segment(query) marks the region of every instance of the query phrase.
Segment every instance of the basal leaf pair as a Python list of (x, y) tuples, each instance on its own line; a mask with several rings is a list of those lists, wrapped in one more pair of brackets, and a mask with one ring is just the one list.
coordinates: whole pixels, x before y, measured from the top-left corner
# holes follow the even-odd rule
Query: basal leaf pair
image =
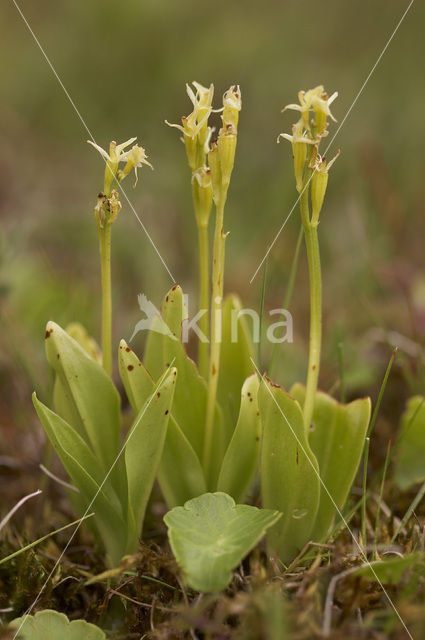
[(105, 548), (111, 564), (118, 564), (123, 555), (137, 551), (146, 506), (161, 458), (177, 376), (176, 368), (169, 367), (145, 397), (123, 444), (121, 430), (120, 397), (112, 381), (98, 362), (92, 357), (65, 331), (55, 323), (49, 321), (46, 332), (46, 352), (49, 363), (56, 375), (54, 398), (55, 412), (43, 404), (34, 393), (33, 402), (48, 437), (78, 492), (71, 495), (75, 507), (81, 515), (93, 509), (96, 532)]
[(269, 532), (269, 548), (278, 554), (285, 564), (290, 563), (310, 540), (319, 542), (325, 539), (332, 525), (337, 511), (342, 509), (348, 496), (360, 462), (370, 418), (370, 402), (368, 398), (356, 400), (346, 405), (340, 404), (323, 392), (316, 392), (311, 426), (305, 427), (302, 410), (306, 388), (299, 384), (294, 385), (289, 394), (267, 380), (261, 386), (259, 397), (260, 412), (263, 425), (263, 441), (261, 459), (261, 480), (263, 507), (281, 510), (283, 516)]

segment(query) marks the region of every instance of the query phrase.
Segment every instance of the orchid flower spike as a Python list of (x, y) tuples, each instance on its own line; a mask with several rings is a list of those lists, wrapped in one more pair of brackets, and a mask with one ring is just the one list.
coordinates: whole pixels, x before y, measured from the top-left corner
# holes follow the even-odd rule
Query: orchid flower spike
[(112, 184), (117, 174), (119, 163), (127, 160), (124, 150), (138, 138), (133, 137), (123, 143), (118, 144), (114, 141), (111, 141), (109, 147), (109, 153), (94, 142), (90, 140), (86, 141), (95, 148), (106, 161), (104, 180), (104, 193), (109, 197), (111, 193)]
[(313, 226), (317, 226), (319, 222), (319, 217), (323, 204), (328, 182), (328, 171), (340, 155), (340, 149), (331, 161), (327, 162), (326, 157), (318, 155), (316, 159), (311, 182), (311, 198), (312, 208), (311, 223)]
[(186, 91), (193, 106), (193, 111), (187, 116), (182, 118), (182, 124), (173, 124), (165, 120), (166, 124), (171, 127), (179, 129), (183, 134), (182, 140), (185, 144), (189, 165), (193, 171), (204, 165), (210, 137), (213, 130), (208, 125), (208, 120), (212, 110), (212, 102), (214, 91), (214, 87), (212, 83), (208, 89), (197, 82), (192, 82), (194, 89), (188, 84), (186, 84)]
[(282, 111), (289, 109), (301, 112), (301, 119), (306, 130), (310, 131), (310, 111), (314, 111), (316, 132), (319, 135), (323, 135), (325, 131), (327, 122), (328, 115), (332, 120), (336, 121), (329, 109), (329, 107), (338, 96), (338, 92), (335, 92), (329, 97), (325, 91), (323, 85), (319, 85), (313, 89), (306, 91), (300, 91), (298, 94), (299, 104), (288, 104)]
[(212, 102), (214, 90), (213, 83), (208, 89), (196, 82), (192, 82), (197, 92), (193, 91), (189, 84), (186, 84), (186, 91), (194, 107), (192, 112), (187, 116), (182, 118), (182, 125), (169, 123), (166, 119), (165, 121), (168, 126), (179, 129), (185, 137), (190, 137), (192, 140), (196, 138), (200, 130), (207, 121), (212, 111)]

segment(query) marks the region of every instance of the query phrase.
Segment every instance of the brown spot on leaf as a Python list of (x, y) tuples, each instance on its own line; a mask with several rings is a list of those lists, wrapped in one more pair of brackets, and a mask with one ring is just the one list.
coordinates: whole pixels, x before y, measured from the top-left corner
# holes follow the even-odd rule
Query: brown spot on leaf
[(159, 398), (161, 394), (159, 393), (161, 392), (157, 392), (157, 397)]
[(127, 346), (125, 350), (126, 350), (127, 353), (131, 351), (130, 347)]
[(134, 369), (134, 366), (130, 364), (130, 365), (127, 366), (127, 368), (130, 372), (131, 371)]
[(169, 411), (167, 409), (165, 412), (165, 415), (168, 415)]
[(212, 375), (215, 375), (216, 373), (216, 368), (214, 364), (213, 363), (212, 368), (211, 372), (212, 370)]
[(49, 329), (51, 330), (46, 330), (45, 337), (46, 339), (50, 337), (50, 336), (53, 331), (53, 329)]
[(57, 353), (57, 359), (60, 359), (60, 355), (61, 354)]

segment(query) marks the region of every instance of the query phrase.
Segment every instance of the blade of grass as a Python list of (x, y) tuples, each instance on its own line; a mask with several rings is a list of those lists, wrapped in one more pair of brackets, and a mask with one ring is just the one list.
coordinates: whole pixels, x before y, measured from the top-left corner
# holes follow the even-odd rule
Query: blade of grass
[[(399, 447), (400, 443), (409, 430), (422, 406), (425, 401), (425, 397), (422, 402), (419, 404), (414, 413), (411, 417), (403, 433), (400, 434), (394, 446), (391, 450), (389, 456), (388, 465), (393, 459)], [(373, 491), (377, 484), (382, 478), (383, 469), (380, 469), (375, 475), (374, 479), (373, 479), (371, 488)]]
[(405, 526), (410, 518), (412, 514), (422, 499), (425, 494), (425, 483), (423, 483), (417, 494), (407, 510), (391, 540), (391, 544), (393, 544), (398, 536)]
[(7, 556), (4, 558), (0, 559), (0, 565), (27, 551), (32, 548), (49, 538), (58, 533), (65, 530), (74, 525), (78, 524), (83, 521), (94, 515), (94, 512), (93, 512), (58, 529), (38, 539)]
[(0, 523), (0, 531), (4, 528), (7, 523), (14, 514), (26, 501), (41, 494), (41, 490), (37, 490), (37, 491), (30, 494), (22, 498), (6, 515)]
[(343, 343), (339, 341), (338, 346), (338, 361), (339, 365), (340, 383), (340, 402), (345, 405), (346, 397), (345, 371), (344, 362)]
[(397, 352), (397, 347), (393, 351), (384, 376), (380, 389), (377, 400), (371, 419), (366, 436), (363, 457), (363, 484), (362, 507), (362, 533), (363, 543), (365, 546), (366, 540), (366, 505), (367, 483), (367, 465), (369, 452), (370, 436), (374, 427), (381, 404), (388, 380)]
[(367, 437), (369, 437), (374, 427), (381, 404), (383, 395), (385, 391), (390, 373), (398, 350), (396, 347), (393, 351), (388, 365), (381, 385), (376, 404), (370, 423), (367, 434)]
[(327, 537), (328, 540), (335, 540), (336, 538), (342, 530), (346, 529), (346, 527), (351, 521), (354, 516), (361, 507), (362, 503), (362, 499), (360, 499), (353, 507), (344, 518), (345, 522), (339, 520), (331, 531)]
[(401, 442), (407, 434), (423, 405), (425, 401), (424, 397), (417, 407), (410, 419), (405, 428), (400, 434), (396, 442), (392, 455), (394, 455), (398, 448)]
[(388, 467), (391, 456), (391, 441), (389, 441), (383, 469), (380, 489), (375, 522), (374, 539), (374, 549), (375, 557), (377, 554), (377, 544), (379, 521), (380, 517), (381, 505), (383, 497), (384, 486)]

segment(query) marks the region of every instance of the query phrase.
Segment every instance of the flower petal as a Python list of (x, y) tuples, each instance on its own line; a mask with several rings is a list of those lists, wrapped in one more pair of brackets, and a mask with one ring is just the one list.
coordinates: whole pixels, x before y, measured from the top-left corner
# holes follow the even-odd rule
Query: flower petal
[(95, 148), (106, 160), (110, 161), (111, 159), (108, 153), (102, 148), (94, 142), (90, 140), (87, 140), (87, 142)]

